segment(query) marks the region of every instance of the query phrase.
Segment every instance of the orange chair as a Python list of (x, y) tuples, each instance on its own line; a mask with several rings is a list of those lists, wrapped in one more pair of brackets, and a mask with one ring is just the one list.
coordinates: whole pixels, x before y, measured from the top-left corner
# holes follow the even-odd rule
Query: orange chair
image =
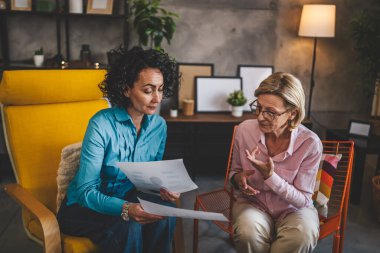
[[(323, 145), (323, 153), (330, 154), (342, 154), (342, 158), (338, 164), (328, 207), (328, 217), (324, 218), (320, 217), (320, 233), (319, 240), (324, 238), (335, 232), (332, 252), (337, 253), (343, 252), (344, 233), (346, 222), (350, 191), (349, 190), (350, 186), (354, 152), (354, 145), (353, 141), (322, 141)], [(215, 224), (224, 231), (228, 233), (232, 242), (233, 235), (232, 222), (232, 207), (235, 200), (233, 192), (233, 187), (230, 186), (228, 176), (231, 164), (233, 147), (233, 142), (236, 126), (232, 136), (225, 178), (224, 187), (221, 189), (197, 195), (193, 209), (198, 210), (223, 213), (229, 220), (229, 222), (214, 221)], [(198, 253), (198, 220), (194, 220), (193, 241), (193, 252)]]

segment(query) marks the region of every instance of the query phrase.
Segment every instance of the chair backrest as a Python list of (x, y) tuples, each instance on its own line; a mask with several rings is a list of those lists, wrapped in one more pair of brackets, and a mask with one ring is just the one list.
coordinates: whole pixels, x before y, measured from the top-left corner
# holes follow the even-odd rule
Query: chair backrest
[(320, 228), (320, 232), (319, 239), (322, 239), (334, 233), (334, 241), (333, 252), (343, 252), (343, 247), (345, 228), (346, 223), (349, 200), (351, 179), (354, 155), (354, 141), (322, 141), (323, 145), (323, 153), (328, 154), (341, 154), (342, 156), (339, 162), (335, 173), (333, 185), (331, 192), (330, 199), (328, 203), (328, 215), (327, 219), (324, 219)]
[(341, 213), (345, 205), (348, 205), (349, 191), (352, 169), (354, 153), (354, 143), (351, 141), (322, 141), (324, 154), (333, 154), (335, 155), (340, 154), (342, 155), (341, 159), (338, 164), (337, 168), (335, 172), (334, 180), (330, 198), (328, 205), (329, 212), (328, 217), (334, 216), (333, 215), (338, 212)]
[[(108, 106), (107, 100), (102, 99), (102, 95), (97, 85), (104, 79), (105, 70), (21, 70), (19, 71), (5, 71), (0, 87), (0, 101), (2, 105), (2, 112), (4, 132), (8, 150), (17, 182), (31, 193), (54, 213), (56, 212), (56, 202), (57, 184), (56, 180), (62, 147), (82, 140), (89, 120), (96, 112)], [(28, 219), (33, 219), (28, 213), (23, 212), (24, 224), (28, 224)]]

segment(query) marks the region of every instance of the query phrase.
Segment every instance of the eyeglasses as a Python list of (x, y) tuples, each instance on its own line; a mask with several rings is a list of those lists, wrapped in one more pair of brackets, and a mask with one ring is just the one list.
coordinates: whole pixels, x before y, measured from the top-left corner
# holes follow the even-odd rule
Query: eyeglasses
[(257, 116), (259, 116), (261, 112), (262, 113), (263, 118), (268, 121), (273, 121), (275, 118), (280, 116), (284, 114), (290, 110), (287, 110), (281, 113), (278, 113), (270, 111), (265, 110), (264, 112), (262, 109), (262, 107), (257, 105), (257, 99), (255, 100), (249, 104), (251, 111)]

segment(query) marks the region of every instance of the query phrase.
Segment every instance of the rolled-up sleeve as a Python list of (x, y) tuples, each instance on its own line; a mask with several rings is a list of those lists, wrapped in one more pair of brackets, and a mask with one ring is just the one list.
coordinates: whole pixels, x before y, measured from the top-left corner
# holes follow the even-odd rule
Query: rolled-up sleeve
[(78, 203), (81, 205), (97, 211), (104, 214), (113, 215), (119, 215), (121, 212), (123, 203), (126, 201), (116, 197), (108, 196), (100, 192), (101, 172), (107, 140), (107, 136), (104, 131), (104, 127), (101, 127), (99, 123), (95, 120), (91, 120), (89, 124), (83, 141), (80, 165), (77, 177), (76, 187), (78, 199)]

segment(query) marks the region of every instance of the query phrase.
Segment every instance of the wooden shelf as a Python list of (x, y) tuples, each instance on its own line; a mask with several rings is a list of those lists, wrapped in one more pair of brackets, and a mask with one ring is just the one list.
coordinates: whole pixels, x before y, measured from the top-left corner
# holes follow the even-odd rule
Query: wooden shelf
[[(56, 42), (52, 41), (48, 43), (56, 43), (56, 51), (50, 52), (54, 55), (61, 55), (65, 60), (70, 62), (72, 59), (71, 55), (72, 53), (70, 49), (73, 44), (70, 31), (72, 29), (72, 25), (78, 22), (70, 22), (79, 19), (80, 22), (85, 19), (90, 20), (98, 19), (97, 22), (102, 22), (103, 19), (111, 20), (115, 20), (118, 22), (122, 22), (122, 27), (121, 31), (122, 37), (120, 43), (123, 43), (125, 48), (128, 48), (129, 35), (128, 28), (128, 23), (126, 22), (127, 5), (121, 1), (114, 1), (114, 14), (104, 14), (70, 13), (68, 8), (69, 4), (69, 0), (55, 0), (55, 4), (56, 8), (52, 11), (36, 11), (34, 6), (32, 11), (22, 11), (10, 10), (8, 5), (6, 10), (0, 10), (0, 39), (1, 51), (0, 55), (3, 59), (2, 65), (0, 71), (10, 69), (60, 69), (62, 66), (45, 66), (41, 68), (35, 67), (33, 63), (17, 63), (12, 60), (10, 49), (15, 50), (22, 50), (19, 48), (13, 48), (8, 44), (10, 43), (8, 34), (11, 29), (9, 19), (15, 19), (17, 23), (18, 15), (21, 20), (25, 20), (20, 15), (45, 17), (41, 22), (51, 23), (53, 18), (55, 23)], [(87, 68), (82, 66), (74, 66), (75, 68), (86, 69), (91, 69), (96, 67), (92, 67)], [(101, 63), (99, 67), (105, 69), (107, 65)], [(23, 29), (27, 30), (28, 25), (27, 23)], [(79, 45), (81, 42), (86, 44), (86, 41), (79, 41)], [(29, 22), (34, 22), (34, 19), (26, 21)], [(66, 68), (73, 68), (69, 66)]]

